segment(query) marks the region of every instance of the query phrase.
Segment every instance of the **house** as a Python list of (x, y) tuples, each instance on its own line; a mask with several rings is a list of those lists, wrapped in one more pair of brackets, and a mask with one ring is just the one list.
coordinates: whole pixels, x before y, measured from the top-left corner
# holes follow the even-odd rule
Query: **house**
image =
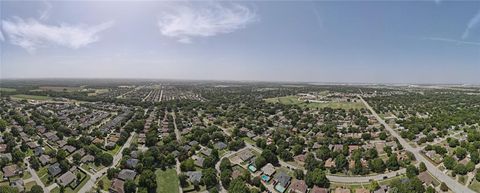
[(261, 170), (264, 175), (271, 176), (275, 173), (275, 169), (273, 165), (270, 163), (267, 164), (261, 168)]
[(216, 142), (218, 143), (214, 144), (214, 148), (221, 150), (221, 149), (225, 149), (227, 146), (228, 145), (223, 142)]
[(35, 156), (39, 156), (44, 153), (44, 148), (40, 146), (36, 147), (34, 150), (34, 154)]
[(355, 193), (369, 193), (371, 192), (367, 189), (363, 188), (359, 188), (355, 190)]
[(337, 187), (334, 191), (334, 193), (350, 193), (350, 190), (348, 189), (346, 189), (338, 187), (338, 189)]
[(381, 185), (383, 186), (380, 186), (380, 188), (372, 192), (375, 193), (387, 193), (389, 189), (389, 187), (385, 185)]
[(254, 155), (250, 150), (246, 149), (244, 150), (238, 153), (240, 154), (238, 155), (242, 161), (247, 161), (254, 157)]
[(295, 161), (301, 164), (304, 164), (306, 157), (306, 155), (302, 154), (295, 156), (294, 159)]
[(202, 176), (202, 172), (200, 171), (188, 171), (190, 172), (186, 172), (186, 175), (190, 178), (188, 178), (190, 182), (194, 183), (195, 182), (199, 183), (201, 180)]
[(11, 182), (10, 185), (12, 187), (14, 187), (18, 189), (20, 193), (21, 192), (24, 192), (25, 188), (24, 186), (24, 182), (23, 179), (19, 178), (21, 179), (17, 179)]
[(208, 148), (205, 148), (201, 150), (201, 153), (206, 156), (210, 156), (212, 152), (212, 149)]
[(116, 178), (112, 180), (112, 182), (111, 186), (109, 190), (111, 191), (109, 192), (116, 193), (124, 193), (124, 181), (123, 181), (119, 179)]
[(68, 143), (64, 140), (60, 140), (56, 142), (60, 148), (61, 147), (62, 147), (66, 145)]
[(423, 171), (425, 172), (421, 172), (418, 176), (419, 180), (423, 182), (424, 184), (428, 186), (429, 185), (434, 185), (435, 181), (432, 176), (427, 172), (429, 171)]
[(51, 159), (49, 155), (44, 155), (46, 154), (42, 155), (39, 157), (39, 161), (40, 161), (42, 165), (47, 165), (50, 161)]
[(17, 165), (13, 164), (11, 165), (9, 165), (2, 168), (3, 173), (3, 177), (6, 178), (8, 178), (21, 174), (20, 168)]
[(86, 155), (82, 157), (80, 161), (82, 163), (93, 162), (95, 158), (93, 157), (95, 156), (90, 155)]
[(68, 185), (76, 179), (76, 176), (70, 171), (68, 171), (66, 172), (59, 177), (57, 179), (57, 183), (59, 183), (59, 185), (64, 186), (64, 187)]
[(132, 159), (128, 159), (126, 162), (126, 164), (127, 168), (134, 169), (135, 169), (139, 161), (140, 160), (136, 159), (130, 158)]
[(51, 176), (55, 176), (59, 174), (62, 170), (61, 171), (60, 165), (57, 161), (55, 164), (53, 164), (48, 167), (48, 171)]
[(5, 152), (7, 148), (7, 144), (0, 144), (0, 153), (4, 153)]
[(70, 145), (67, 145), (62, 148), (62, 149), (70, 153), (73, 153), (76, 149), (76, 148)]
[(324, 188), (321, 188), (317, 186), (314, 186), (310, 192), (311, 193), (328, 193), (328, 189)]
[(31, 149), (34, 149), (39, 146), (37, 143), (33, 142), (29, 142), (25, 144)]
[(191, 140), (188, 144), (191, 146), (192, 146), (198, 145), (198, 142), (194, 140), (192, 142)]
[(116, 143), (112, 142), (108, 142), (105, 146), (105, 148), (110, 149), (114, 149), (116, 145)]
[(280, 192), (284, 192), (289, 185), (291, 180), (291, 177), (285, 173), (284, 172), (280, 172), (276, 174), (274, 178), (275, 183), (275, 189)]
[(120, 179), (124, 180), (125, 181), (129, 179), (130, 180), (134, 180), (134, 179), (137, 174), (135, 171), (128, 169), (124, 169), (120, 171), (117, 177)]
[(308, 188), (304, 180), (301, 180), (293, 179), (290, 185), (290, 193), (306, 193)]
[(332, 158), (330, 158), (326, 160), (324, 166), (327, 168), (332, 168), (336, 166), (336, 165)]
[(206, 160), (202, 157), (200, 157), (195, 155), (193, 156), (192, 157), (193, 161), (194, 159), (194, 164), (197, 166), (202, 168), (204, 163), (204, 160)]

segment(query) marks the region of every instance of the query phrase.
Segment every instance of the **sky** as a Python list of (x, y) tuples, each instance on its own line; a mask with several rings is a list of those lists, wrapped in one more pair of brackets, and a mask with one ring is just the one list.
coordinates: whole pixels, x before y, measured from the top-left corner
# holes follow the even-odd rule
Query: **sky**
[(220, 80), (241, 80), (364, 83), (447, 83), (480, 84), (480, 1), (460, 1), (426, 0), (422, 1), (171, 1), (117, 1), (0, 1), (0, 78), (122, 78)]

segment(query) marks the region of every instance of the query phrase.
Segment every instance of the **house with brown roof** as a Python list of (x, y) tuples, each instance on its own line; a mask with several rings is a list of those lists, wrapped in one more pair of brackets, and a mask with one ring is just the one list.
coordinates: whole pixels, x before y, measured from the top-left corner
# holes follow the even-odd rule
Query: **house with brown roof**
[(7, 144), (0, 144), (0, 153), (4, 153), (5, 152), (7, 148)]
[(332, 168), (336, 166), (336, 165), (333, 159), (331, 158), (330, 158), (326, 160), (324, 166), (327, 168)]
[(21, 170), (20, 169), (17, 165), (13, 164), (11, 165), (9, 165), (2, 168), (3, 173), (3, 177), (5, 178), (9, 178), (21, 174)]
[(350, 190), (348, 189), (346, 189), (338, 187), (338, 189), (337, 187), (334, 191), (334, 193), (350, 193)]
[(434, 185), (435, 181), (432, 176), (427, 172), (429, 171), (423, 171), (425, 172), (421, 172), (418, 176), (419, 180), (423, 182), (426, 185)]
[(275, 173), (275, 167), (270, 163), (266, 164), (263, 168), (262, 166), (261, 170), (264, 175), (271, 176)]
[(115, 193), (124, 193), (124, 181), (123, 181), (119, 179), (116, 178), (112, 180), (112, 183), (110, 188), (110, 192)]
[(290, 185), (290, 193), (306, 193), (308, 188), (304, 180), (301, 180), (293, 179)]
[(355, 193), (369, 193), (371, 192), (367, 189), (363, 188), (359, 188), (355, 190)]
[(76, 178), (76, 176), (70, 171), (68, 171), (66, 172), (59, 177), (57, 179), (57, 183), (59, 183), (59, 185), (64, 186), (64, 187), (68, 185), (73, 182)]
[(314, 186), (310, 192), (311, 193), (328, 193), (328, 189), (319, 187), (318, 186)]

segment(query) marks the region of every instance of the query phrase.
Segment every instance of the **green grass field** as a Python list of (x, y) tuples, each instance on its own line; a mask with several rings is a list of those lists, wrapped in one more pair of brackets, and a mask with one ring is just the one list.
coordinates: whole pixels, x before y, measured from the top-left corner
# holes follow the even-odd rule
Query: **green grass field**
[(285, 97), (280, 97), (265, 99), (266, 102), (274, 103), (278, 103), (290, 105), (298, 105), (304, 108), (309, 108), (313, 109), (320, 108), (325, 108), (327, 107), (337, 109), (339, 108), (344, 109), (359, 109), (364, 108), (364, 107), (363, 103), (359, 102), (328, 102), (324, 103), (312, 102), (306, 102), (298, 100), (298, 96), (283, 96)]
[(480, 182), (478, 182), (478, 181), (474, 179), (470, 185), (468, 187), (474, 191), (476, 192), (480, 192)]
[(46, 96), (30, 95), (19, 94), (17, 95), (12, 95), (11, 97), (12, 99), (21, 100), (50, 100), (53, 98)]
[(15, 92), (16, 90), (17, 89), (9, 88), (0, 88), (0, 92)]
[(168, 169), (164, 171), (159, 169), (158, 168), (155, 172), (157, 181), (157, 193), (177, 193), (179, 192), (178, 188), (179, 180), (176, 172), (175, 169)]

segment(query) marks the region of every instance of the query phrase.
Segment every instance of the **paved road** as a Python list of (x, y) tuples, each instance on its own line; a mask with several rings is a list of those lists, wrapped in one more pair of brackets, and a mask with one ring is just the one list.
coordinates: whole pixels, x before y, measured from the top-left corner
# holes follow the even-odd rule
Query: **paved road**
[[(174, 131), (176, 135), (176, 139), (179, 144), (181, 143), (181, 136), (180, 132), (177, 127), (176, 123), (176, 119), (175, 112), (172, 112), (173, 123), (174, 127)], [(176, 159), (176, 169), (177, 175), (179, 175), (181, 174), (180, 163), (177, 157)], [(183, 189), (179, 183), (178, 185), (179, 189), (179, 193), (183, 193)]]
[(445, 174), (436, 167), (423, 156), (420, 153), (418, 149), (414, 148), (385, 122), (384, 120), (380, 118), (370, 105), (360, 96), (358, 96), (364, 104), (376, 118), (386, 129), (393, 136), (398, 139), (401, 145), (408, 151), (412, 152), (417, 160), (425, 163), (428, 171), (440, 181), (445, 183), (453, 192), (460, 193), (471, 193), (475, 192), (463, 185), (462, 185), (452, 178)]
[(111, 166), (103, 168), (92, 175), (91, 175), (89, 180), (87, 182), (78, 192), (79, 193), (85, 193), (91, 190), (95, 184), (96, 181), (107, 172), (108, 169), (111, 168), (115, 167), (120, 161), (121, 160), (123, 155), (122, 153), (125, 148), (130, 147), (132, 140), (135, 134), (133, 131), (127, 141), (117, 153), (114, 157), (113, 155), (113, 163)]
[(47, 189), (43, 183), (38, 176), (35, 170), (31, 168), (31, 166), (28, 160), (31, 157), (28, 157), (24, 158), (24, 163), (28, 164), (27, 165), (27, 169), (29, 173), (30, 173), (32, 177), (30, 179), (34, 180), (35, 181), (37, 185), (41, 186), (44, 192), (48, 192)]

